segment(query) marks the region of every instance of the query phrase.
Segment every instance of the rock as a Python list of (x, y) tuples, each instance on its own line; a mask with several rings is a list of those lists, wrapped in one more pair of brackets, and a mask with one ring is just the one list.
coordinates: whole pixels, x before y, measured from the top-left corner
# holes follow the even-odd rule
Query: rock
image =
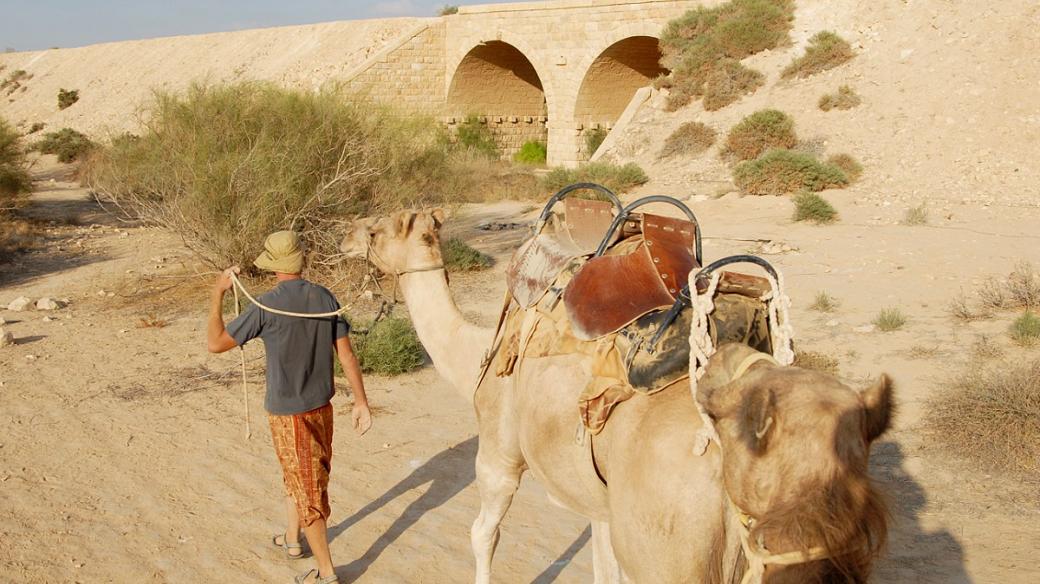
[(869, 324), (860, 326), (854, 328), (853, 331), (859, 333), (869, 333), (874, 332), (876, 327), (872, 324)]
[(48, 297), (44, 297), (36, 302), (36, 310), (57, 310), (65, 306), (61, 301)]
[(55, 320), (48, 316), (44, 316), (42, 319), (43, 322), (53, 322), (51, 321)]
[(7, 331), (0, 327), (0, 347), (10, 346), (15, 344), (15, 338), (13, 334), (9, 331)]
[(11, 311), (23, 311), (32, 304), (32, 300), (30, 298), (22, 296), (14, 300), (8, 305), (7, 309)]

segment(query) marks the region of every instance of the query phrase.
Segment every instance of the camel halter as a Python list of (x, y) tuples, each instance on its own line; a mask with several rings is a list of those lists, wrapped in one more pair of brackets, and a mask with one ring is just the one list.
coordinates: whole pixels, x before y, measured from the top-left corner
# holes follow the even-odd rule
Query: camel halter
[[(401, 276), (413, 273), (427, 272), (441, 270), (446, 270), (443, 263), (439, 265), (434, 265), (412, 268), (408, 268), (393, 271), (394, 281), (391, 298), (391, 305), (397, 305), (397, 291)], [(376, 267), (371, 258), (374, 257), (385, 265), (391, 265), (387, 261), (380, 256), (375, 250), (371, 240), (371, 234), (366, 246), (365, 260), (370, 269), (368, 276), (385, 299), (386, 295), (379, 283), (377, 278), (372, 272), (371, 268)]]
[(815, 546), (804, 551), (797, 551), (781, 553), (769, 553), (760, 537), (753, 542), (751, 536), (751, 531), (755, 523), (755, 519), (743, 511), (727, 496), (727, 504), (732, 512), (736, 514), (739, 519), (741, 526), (739, 533), (742, 549), (747, 560), (748, 565), (740, 584), (759, 584), (763, 581), (765, 570), (767, 565), (788, 566), (827, 559), (831, 556), (822, 546)]

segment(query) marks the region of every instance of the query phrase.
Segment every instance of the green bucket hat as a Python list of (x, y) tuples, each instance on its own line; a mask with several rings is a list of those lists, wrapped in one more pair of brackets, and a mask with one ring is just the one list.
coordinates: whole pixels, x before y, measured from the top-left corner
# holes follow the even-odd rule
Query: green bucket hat
[(304, 254), (302, 245), (298, 235), (292, 231), (278, 231), (268, 236), (264, 243), (264, 252), (259, 255), (253, 263), (259, 269), (289, 274), (298, 274), (302, 272), (304, 261)]

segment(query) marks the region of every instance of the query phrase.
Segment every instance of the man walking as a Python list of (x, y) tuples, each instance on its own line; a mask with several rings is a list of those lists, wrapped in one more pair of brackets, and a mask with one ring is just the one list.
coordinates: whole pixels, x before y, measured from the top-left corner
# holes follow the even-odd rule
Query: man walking
[[(230, 274), (239, 272), (234, 266), (219, 275), (211, 297), (207, 335), (209, 352), (222, 353), (258, 337), (262, 339), (266, 348), (267, 388), (265, 401), (275, 450), (283, 471), (288, 521), (285, 532), (274, 537), (272, 543), (292, 559), (303, 557), (300, 535), (301, 527), (319, 567), (295, 578), (298, 584), (329, 584), (337, 582), (327, 540), (327, 521), (330, 511), (327, 490), (332, 457), (333, 413), (330, 401), (334, 394), (333, 375), (333, 352), (337, 356), (355, 397), (352, 415), (353, 428), (362, 436), (371, 427), (371, 418), (360, 369), (349, 340), (349, 324), (341, 317), (307, 318), (276, 315), (252, 305), (225, 327), (221, 312), (223, 296), (233, 285)], [(265, 239), (264, 252), (253, 262), (259, 269), (274, 272), (278, 285), (257, 299), (259, 303), (278, 310), (309, 314), (327, 313), (339, 310), (340, 306), (331, 292), (302, 278), (304, 255), (298, 235), (290, 231), (279, 231)]]

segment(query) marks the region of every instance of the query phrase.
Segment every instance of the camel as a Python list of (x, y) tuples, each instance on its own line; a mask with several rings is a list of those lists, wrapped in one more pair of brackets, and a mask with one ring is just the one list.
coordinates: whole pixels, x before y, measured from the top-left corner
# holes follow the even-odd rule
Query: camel
[(529, 470), (557, 504), (591, 519), (594, 581), (598, 584), (624, 582), (663, 584), (694, 582), (728, 583), (865, 582), (886, 535), (886, 512), (866, 473), (870, 446), (888, 427), (892, 412), (892, 385), (886, 375), (859, 392), (820, 372), (781, 366), (744, 345), (725, 345), (713, 356), (698, 386), (697, 400), (713, 424), (717, 437), (700, 456), (693, 451), (703, 421), (686, 382), (679, 382), (651, 396), (638, 395), (618, 406), (601, 434), (576, 440), (576, 401), (586, 381), (580, 355), (521, 358), (510, 377), (487, 376), (477, 385), (482, 360), (492, 343), (494, 331), (467, 323), (451, 297), (440, 253), (439, 230), (446, 217), (438, 210), (401, 212), (388, 217), (359, 219), (351, 225), (340, 247), (348, 257), (366, 258), (384, 273), (396, 276), (418, 335), (438, 372), (475, 406), (479, 443), (475, 466), (482, 507), (471, 529), (476, 584), (488, 584), (500, 526), (523, 474)]

